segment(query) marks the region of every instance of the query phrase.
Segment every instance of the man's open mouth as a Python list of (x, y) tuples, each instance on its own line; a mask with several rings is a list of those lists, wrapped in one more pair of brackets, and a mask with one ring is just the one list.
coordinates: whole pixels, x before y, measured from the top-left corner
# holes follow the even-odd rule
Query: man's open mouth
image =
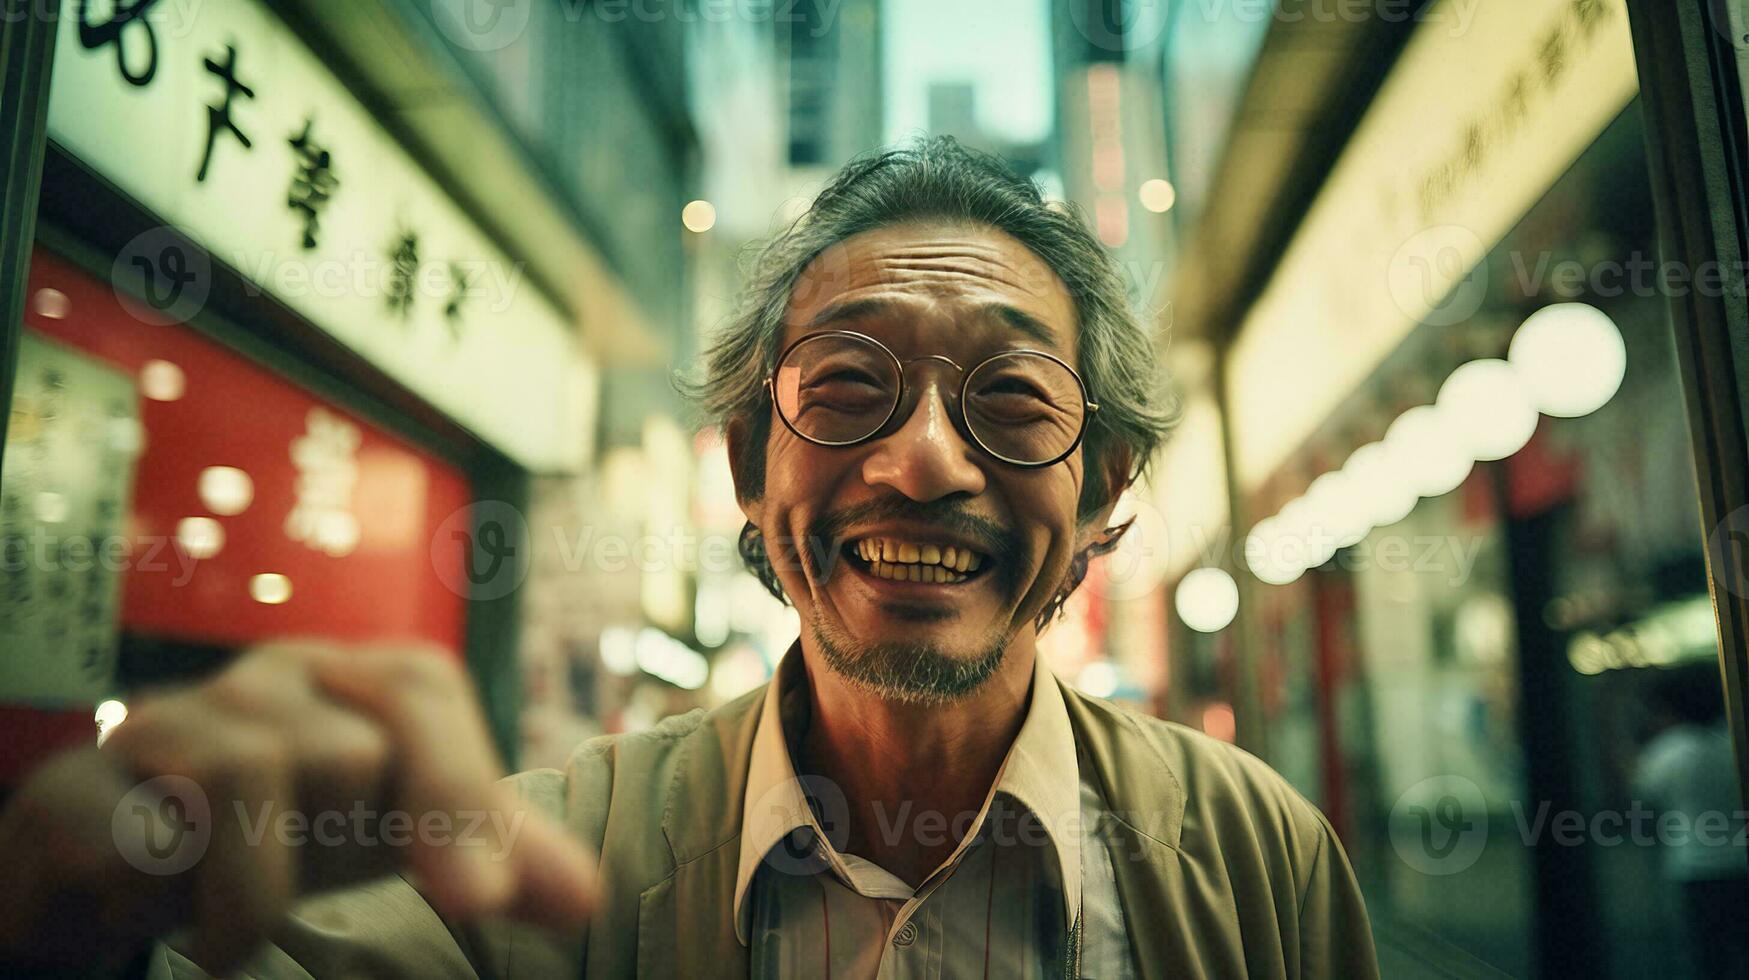
[(977, 577), (988, 569), (988, 556), (962, 546), (887, 537), (867, 537), (849, 540), (843, 547), (844, 556), (858, 568), (878, 578), (899, 581), (945, 584), (963, 583)]

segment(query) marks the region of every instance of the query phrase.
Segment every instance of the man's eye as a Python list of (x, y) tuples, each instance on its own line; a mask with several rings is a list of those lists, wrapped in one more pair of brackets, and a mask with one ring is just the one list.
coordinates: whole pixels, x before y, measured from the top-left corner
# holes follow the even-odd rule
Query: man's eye
[(842, 412), (865, 412), (879, 410), (881, 406), (889, 403), (890, 393), (880, 380), (860, 372), (840, 371), (809, 381), (800, 391), (802, 412), (814, 409)]
[(1020, 378), (1006, 378), (997, 380), (983, 387), (979, 393), (980, 395), (1001, 396), (1025, 396), (1043, 400), (1047, 397), (1034, 385)]
[(806, 387), (811, 390), (827, 388), (846, 388), (857, 386), (872, 389), (878, 389), (884, 387), (878, 379), (861, 371), (842, 370), (811, 379)]

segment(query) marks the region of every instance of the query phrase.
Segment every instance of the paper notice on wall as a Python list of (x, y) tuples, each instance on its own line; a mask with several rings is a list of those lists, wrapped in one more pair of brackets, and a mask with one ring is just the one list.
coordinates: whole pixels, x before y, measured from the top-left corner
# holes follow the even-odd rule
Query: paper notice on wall
[(133, 380), (86, 355), (27, 333), (23, 337), (0, 478), (0, 703), (61, 707), (92, 704), (113, 692), (116, 665), (120, 581), (136, 547), (126, 528), (135, 464), (142, 440)]

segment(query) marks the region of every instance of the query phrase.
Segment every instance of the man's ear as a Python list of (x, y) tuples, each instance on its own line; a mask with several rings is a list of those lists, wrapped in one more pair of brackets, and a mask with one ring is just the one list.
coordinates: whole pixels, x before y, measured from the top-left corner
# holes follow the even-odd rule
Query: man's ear
[(1102, 527), (1108, 523), (1111, 514), (1123, 492), (1130, 486), (1134, 475), (1134, 457), (1129, 447), (1120, 445), (1106, 447), (1102, 455), (1101, 469), (1102, 483), (1106, 490), (1106, 500), (1097, 517)]
[(756, 523), (752, 507), (762, 496), (762, 480), (754, 479), (754, 474), (748, 472), (744, 454), (751, 438), (748, 425), (744, 418), (734, 418), (725, 427), (724, 436), (737, 502), (748, 520)]

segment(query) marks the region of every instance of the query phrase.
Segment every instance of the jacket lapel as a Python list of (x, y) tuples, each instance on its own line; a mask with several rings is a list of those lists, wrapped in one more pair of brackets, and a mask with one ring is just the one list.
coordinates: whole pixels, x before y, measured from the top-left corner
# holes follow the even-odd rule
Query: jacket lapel
[(718, 713), (707, 715), (698, 728), (683, 738), (662, 815), (662, 827), (674, 859), (673, 873), (640, 895), (638, 922), (638, 975), (648, 977), (697, 976), (740, 978), (748, 973), (748, 952), (736, 937), (732, 910), (739, 855), (741, 807), (762, 700), (762, 689)]
[[(1182, 863), (1177, 849), (1185, 813), (1186, 792), (1166, 758), (1155, 750), (1153, 758), (1137, 758), (1132, 750), (1119, 764), (1119, 739), (1127, 746), (1153, 745), (1132, 718), (1086, 700), (1078, 691), (1059, 680), (1079, 751), (1095, 773), (1108, 808), (1113, 872), (1132, 937), (1131, 947), (1142, 977), (1208, 976), (1196, 958), (1194, 937), (1183, 934), (1184, 910), (1171, 897), (1185, 895)], [(1135, 726), (1135, 732), (1114, 732), (1116, 726)], [(1138, 931), (1149, 940), (1136, 943)]]

